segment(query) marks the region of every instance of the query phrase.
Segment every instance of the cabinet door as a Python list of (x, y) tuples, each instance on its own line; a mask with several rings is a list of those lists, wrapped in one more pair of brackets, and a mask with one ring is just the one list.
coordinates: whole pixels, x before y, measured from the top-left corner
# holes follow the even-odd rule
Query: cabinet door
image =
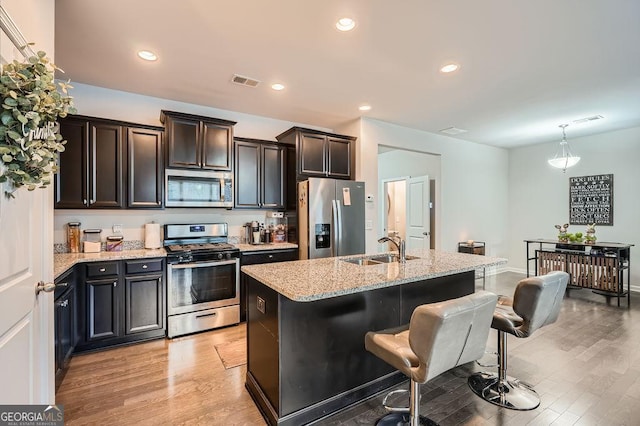
[(58, 161), (59, 171), (54, 175), (55, 198), (54, 208), (85, 208), (88, 204), (88, 172), (87, 168), (88, 162), (88, 155), (89, 125), (88, 121), (82, 120), (65, 119), (60, 121), (60, 133), (66, 141), (65, 147), (65, 151), (59, 154)]
[(86, 290), (86, 322), (87, 332), (86, 341), (89, 342), (120, 336), (119, 306), (121, 298), (120, 293), (121, 293), (120, 284), (116, 276), (111, 279), (91, 280), (86, 282), (85, 286)]
[(202, 153), (201, 164), (202, 168), (226, 171), (231, 171), (232, 159), (233, 127), (231, 126), (217, 124), (204, 121), (201, 128), (202, 136)]
[(311, 176), (326, 176), (326, 162), (325, 153), (326, 137), (322, 135), (300, 133), (300, 143), (299, 174)]
[(90, 137), (89, 186), (89, 208), (124, 207), (123, 187), (124, 176), (123, 157), (123, 126), (99, 123), (91, 123)]
[(235, 195), (234, 206), (241, 208), (260, 208), (260, 149), (261, 145), (258, 143), (242, 141), (235, 141), (235, 180), (234, 184), (235, 190)]
[(164, 167), (162, 132), (158, 131), (139, 128), (129, 128), (127, 140), (128, 190), (128, 199), (127, 206), (133, 208), (162, 208)]
[(166, 129), (168, 149), (168, 167), (191, 168), (200, 168), (201, 161), (200, 138), (200, 122), (192, 120), (182, 119), (167, 116), (166, 121), (167, 126)]
[(328, 176), (340, 178), (351, 178), (351, 140), (332, 137), (327, 137), (328, 157)]
[(162, 274), (155, 274), (153, 275), (145, 275), (134, 277), (125, 277), (125, 335), (134, 334), (152, 330), (164, 329), (164, 303)]
[(284, 161), (285, 155), (285, 147), (272, 145), (262, 145), (261, 150), (262, 161), (261, 174), (261, 191), (262, 207), (267, 208), (284, 208), (285, 186), (285, 165)]
[(56, 378), (56, 387), (58, 387), (64, 376), (64, 372), (67, 367), (76, 343), (76, 321), (75, 317), (76, 309), (76, 297), (75, 288), (71, 287), (65, 294), (56, 300), (55, 305), (55, 356)]

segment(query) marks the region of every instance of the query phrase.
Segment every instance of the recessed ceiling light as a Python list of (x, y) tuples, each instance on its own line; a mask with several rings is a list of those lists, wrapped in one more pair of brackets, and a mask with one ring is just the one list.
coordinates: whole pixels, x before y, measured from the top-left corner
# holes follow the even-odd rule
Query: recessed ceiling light
[(455, 71), (459, 69), (459, 65), (455, 63), (451, 63), (443, 66), (440, 70), (443, 73), (450, 73)]
[(464, 133), (468, 132), (467, 131), (467, 130), (459, 128), (453, 127), (449, 127), (444, 129), (438, 130), (442, 133), (448, 134), (451, 135), (456, 135)]
[(137, 53), (140, 58), (145, 60), (148, 61), (153, 61), (157, 60), (157, 55), (154, 53), (150, 51), (144, 50), (142, 50)]
[(272, 84), (271, 88), (274, 90), (279, 91), (283, 90), (285, 87), (284, 85), (279, 83), (274, 83), (276, 84)]
[(359, 106), (359, 110), (362, 111), (367, 111), (371, 110), (372, 107), (371, 106), (367, 104), (362, 104), (364, 105)]
[(336, 28), (341, 31), (349, 31), (355, 28), (356, 24), (354, 20), (350, 18), (345, 17), (338, 20), (336, 24)]

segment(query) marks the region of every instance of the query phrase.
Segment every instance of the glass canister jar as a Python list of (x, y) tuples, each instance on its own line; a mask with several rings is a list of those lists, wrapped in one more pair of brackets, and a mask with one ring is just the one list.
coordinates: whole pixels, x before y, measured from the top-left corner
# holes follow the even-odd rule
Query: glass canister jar
[(72, 253), (76, 253), (80, 252), (80, 246), (81, 242), (80, 233), (80, 228), (81, 222), (70, 222), (66, 225), (68, 226), (67, 239), (69, 250)]

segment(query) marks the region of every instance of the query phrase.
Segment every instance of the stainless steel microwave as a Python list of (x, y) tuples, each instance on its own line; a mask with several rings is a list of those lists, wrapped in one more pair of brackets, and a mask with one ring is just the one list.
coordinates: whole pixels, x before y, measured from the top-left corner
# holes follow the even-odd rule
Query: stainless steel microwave
[(193, 170), (165, 169), (165, 207), (220, 207), (229, 208), (233, 207), (233, 174), (228, 172)]

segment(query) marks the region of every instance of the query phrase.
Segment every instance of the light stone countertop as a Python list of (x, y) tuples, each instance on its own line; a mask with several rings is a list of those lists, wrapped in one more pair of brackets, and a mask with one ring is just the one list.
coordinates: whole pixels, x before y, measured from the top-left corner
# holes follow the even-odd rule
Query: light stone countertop
[(338, 257), (243, 266), (242, 271), (279, 293), (292, 300), (302, 302), (311, 301), (387, 287), (495, 266), (504, 265), (508, 259), (434, 250), (411, 250), (406, 254), (420, 257), (401, 264), (396, 262), (362, 266), (340, 260), (365, 257), (369, 258), (380, 254)]
[(255, 245), (251, 244), (235, 244), (235, 246), (239, 248), (241, 252), (260, 251), (278, 250), (293, 249), (297, 249), (299, 245), (291, 243), (274, 243), (270, 244), (259, 244)]
[[(54, 254), (54, 277), (57, 278), (71, 267), (78, 263), (117, 260), (135, 259), (159, 257), (167, 257), (166, 250), (162, 249), (150, 249), (128, 250), (110, 252), (104, 251), (97, 253), (58, 253)], [(241, 244), (234, 244), (242, 252), (293, 249), (298, 248), (298, 244), (286, 243), (280, 243), (276, 244), (263, 244), (259, 245)]]
[(67, 270), (76, 264), (81, 263), (114, 260), (137, 259), (159, 257), (166, 257), (166, 250), (162, 249), (151, 249), (129, 250), (107, 252), (103, 251), (96, 253), (62, 253), (54, 254), (54, 276), (56, 279)]

